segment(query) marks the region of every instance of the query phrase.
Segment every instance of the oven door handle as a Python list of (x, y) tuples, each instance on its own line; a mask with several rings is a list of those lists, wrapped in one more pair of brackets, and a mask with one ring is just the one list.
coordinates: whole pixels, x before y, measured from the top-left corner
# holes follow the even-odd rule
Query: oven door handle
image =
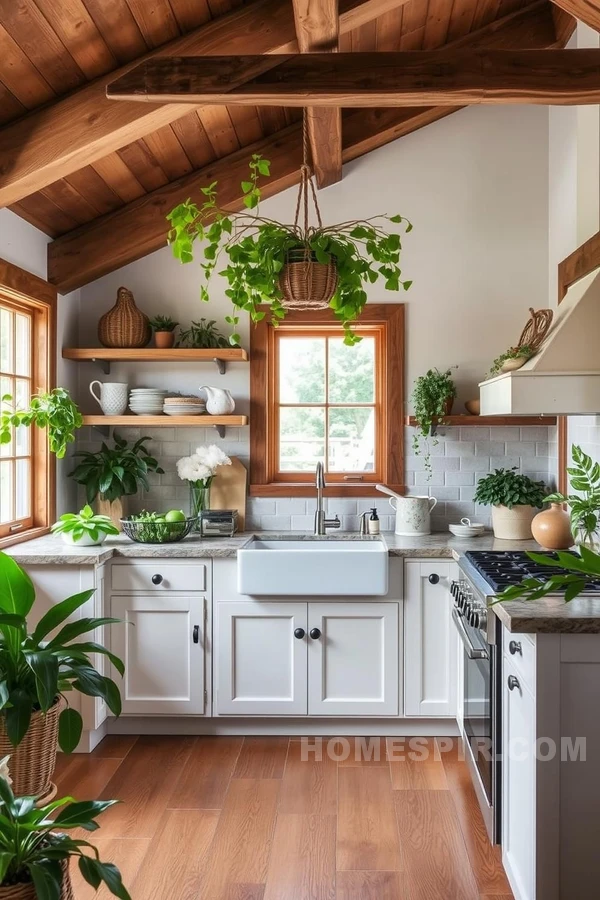
[(488, 653), (484, 650), (474, 647), (470, 640), (466, 630), (462, 621), (462, 617), (456, 608), (452, 608), (452, 618), (458, 631), (459, 635), (464, 646), (465, 651), (469, 659), (488, 659)]

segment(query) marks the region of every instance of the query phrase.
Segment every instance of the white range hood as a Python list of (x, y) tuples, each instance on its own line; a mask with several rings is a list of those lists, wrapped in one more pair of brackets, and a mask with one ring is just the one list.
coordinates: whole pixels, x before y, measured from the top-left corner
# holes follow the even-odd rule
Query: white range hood
[(481, 415), (523, 415), (600, 414), (600, 268), (573, 285), (556, 311), (552, 327), (539, 352), (520, 369), (497, 376), (480, 384)]

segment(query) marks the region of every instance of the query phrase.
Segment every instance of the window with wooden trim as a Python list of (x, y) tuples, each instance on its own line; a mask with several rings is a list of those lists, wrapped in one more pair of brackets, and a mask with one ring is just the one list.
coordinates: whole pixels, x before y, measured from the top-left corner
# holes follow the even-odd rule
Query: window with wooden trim
[(251, 329), (251, 457), (250, 461), (251, 493), (260, 496), (311, 494), (316, 464), (323, 462), (330, 493), (351, 496), (374, 496), (376, 483), (385, 482), (396, 490), (403, 490), (404, 450), (402, 419), (403, 401), (403, 304), (368, 305), (355, 331), (363, 338), (354, 348), (344, 345), (342, 329), (329, 310), (289, 313), (277, 329), (265, 319)]
[[(0, 397), (10, 395), (18, 408), (26, 408), (33, 393), (50, 390), (54, 359), (53, 329), (54, 325), (55, 292), (47, 283), (14, 266), (0, 260)], [(45, 432), (35, 427), (21, 427), (12, 429), (11, 443), (0, 444), (0, 546), (5, 546), (22, 538), (45, 532), (51, 523), (54, 502), (53, 466), (47, 444)]]

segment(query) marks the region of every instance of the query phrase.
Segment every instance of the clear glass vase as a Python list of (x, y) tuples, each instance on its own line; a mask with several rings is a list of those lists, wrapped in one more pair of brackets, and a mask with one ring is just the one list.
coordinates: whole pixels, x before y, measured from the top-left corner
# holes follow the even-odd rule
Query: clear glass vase
[(210, 509), (210, 486), (212, 479), (207, 479), (206, 481), (190, 482), (190, 516), (197, 518), (192, 531), (199, 533), (201, 532), (201, 513), (205, 510)]

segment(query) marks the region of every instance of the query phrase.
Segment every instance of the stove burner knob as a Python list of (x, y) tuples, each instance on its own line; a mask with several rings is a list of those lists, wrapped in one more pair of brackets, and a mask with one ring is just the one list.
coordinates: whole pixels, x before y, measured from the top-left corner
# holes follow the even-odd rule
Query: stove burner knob
[(453, 581), (451, 584), (451, 592), (452, 596), (456, 599), (458, 595), (459, 589), (459, 585), (457, 581)]
[(470, 624), (475, 628), (480, 628), (480, 615), (478, 611), (473, 610), (471, 614), (470, 620)]
[(487, 629), (487, 610), (481, 610), (478, 615), (478, 627), (481, 629)]

